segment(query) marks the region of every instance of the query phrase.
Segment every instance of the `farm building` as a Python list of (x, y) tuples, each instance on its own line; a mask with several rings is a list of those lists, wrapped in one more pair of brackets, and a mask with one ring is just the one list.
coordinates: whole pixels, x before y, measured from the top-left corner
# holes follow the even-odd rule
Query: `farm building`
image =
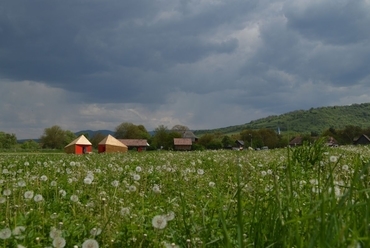
[(328, 137), (326, 140), (326, 143), (325, 144), (330, 147), (334, 147), (338, 146), (338, 143), (336, 139), (332, 137)]
[(301, 137), (296, 137), (292, 139), (289, 143), (290, 146), (299, 146), (303, 144), (303, 138)]
[(354, 145), (366, 145), (370, 144), (370, 139), (367, 135), (363, 134), (360, 137), (354, 140)]
[(193, 141), (191, 142), (196, 142), (198, 141), (198, 137), (196, 136), (195, 135), (192, 131), (188, 130), (184, 131), (182, 134), (182, 138), (189, 138)]
[(187, 150), (191, 150), (192, 144), (192, 139), (190, 138), (174, 138), (174, 149), (176, 150), (180, 150), (184, 151)]
[(242, 140), (236, 140), (235, 143), (236, 148), (239, 150), (243, 150), (244, 146), (244, 141)]
[(129, 150), (133, 149), (139, 151), (139, 152), (142, 151), (146, 150), (146, 149), (149, 145), (146, 139), (118, 139), (120, 142), (127, 146)]
[(77, 154), (84, 154), (92, 152), (92, 145), (90, 141), (83, 135), (81, 135), (66, 146), (65, 145), (64, 149), (66, 153)]
[(111, 135), (109, 135), (101, 141), (98, 145), (98, 153), (111, 153), (118, 152), (122, 153), (127, 152), (128, 148), (127, 146), (115, 138)]

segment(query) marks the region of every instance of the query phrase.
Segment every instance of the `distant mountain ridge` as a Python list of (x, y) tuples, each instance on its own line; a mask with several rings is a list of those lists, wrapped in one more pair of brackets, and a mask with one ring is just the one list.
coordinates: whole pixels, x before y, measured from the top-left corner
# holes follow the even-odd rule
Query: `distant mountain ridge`
[(82, 131), (75, 132), (76, 137), (77, 136), (81, 136), (79, 135), (84, 134), (86, 136), (85, 134), (87, 134), (88, 137), (86, 138), (90, 138), (94, 136), (95, 134), (100, 133), (104, 135), (105, 136), (109, 135), (109, 134), (113, 136), (115, 132), (110, 130), (99, 130), (95, 131), (91, 130), (80, 130)]
[[(300, 133), (307, 133), (314, 132), (319, 134), (331, 127), (335, 129), (343, 129), (349, 125), (358, 126), (362, 128), (370, 127), (370, 103), (363, 103), (361, 104), (354, 104), (343, 106), (329, 106), (325, 107), (311, 108), (308, 110), (298, 110), (279, 115), (268, 116), (268, 117), (257, 119), (245, 124), (237, 125), (214, 129), (192, 130), (195, 135), (201, 135), (207, 133), (215, 133), (228, 134), (239, 133), (244, 130), (249, 129), (257, 129), (266, 128), (276, 130)], [(107, 130), (99, 130), (95, 131), (91, 130), (82, 130), (74, 133), (78, 136), (82, 134), (88, 134), (89, 138), (93, 137), (96, 133), (100, 133), (104, 135), (110, 134), (114, 136), (115, 131)], [(19, 143), (31, 139), (25, 139), (23, 140), (18, 140)], [(153, 135), (154, 131), (148, 132)], [(32, 139), (38, 142), (38, 139)]]
[(301, 133), (307, 133), (314, 132), (319, 134), (331, 127), (335, 129), (344, 129), (345, 127), (350, 125), (357, 126), (364, 128), (370, 127), (370, 103), (363, 103), (361, 104), (355, 104), (343, 106), (333, 106), (314, 108), (307, 110), (298, 110), (279, 115), (275, 115), (255, 120), (245, 124), (226, 127), (222, 128), (207, 130), (197, 130), (193, 132), (197, 135), (201, 135), (207, 133), (216, 133), (216, 132), (224, 134), (238, 133), (246, 129), (257, 129), (266, 128), (275, 130), (286, 131)]

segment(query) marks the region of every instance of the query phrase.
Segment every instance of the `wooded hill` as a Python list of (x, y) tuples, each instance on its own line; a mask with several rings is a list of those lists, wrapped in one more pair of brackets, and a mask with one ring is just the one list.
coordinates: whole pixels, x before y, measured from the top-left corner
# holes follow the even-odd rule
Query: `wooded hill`
[(343, 129), (349, 125), (360, 127), (364, 129), (370, 127), (370, 103), (365, 103), (361, 104), (354, 104), (346, 106), (333, 106), (316, 108), (312, 108), (308, 110), (298, 110), (279, 115), (270, 116), (249, 122), (245, 124), (226, 127), (217, 129), (207, 130), (198, 130), (193, 132), (197, 135), (208, 133), (235, 134), (247, 129), (257, 129), (266, 128), (276, 130), (285, 131), (297, 133), (315, 133), (320, 135), (322, 132), (330, 128), (339, 129)]

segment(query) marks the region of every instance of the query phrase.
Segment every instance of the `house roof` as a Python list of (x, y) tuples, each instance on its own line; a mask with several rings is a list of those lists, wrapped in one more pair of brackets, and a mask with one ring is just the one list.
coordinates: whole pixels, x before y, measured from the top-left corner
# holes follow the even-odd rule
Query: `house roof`
[(83, 135), (80, 136), (64, 147), (68, 147), (74, 145), (92, 145), (92, 143)]
[(99, 141), (99, 145), (109, 145), (121, 147), (127, 147), (127, 146), (115, 138), (111, 135), (109, 134), (108, 136), (104, 138), (100, 143)]
[(195, 135), (192, 131), (188, 130), (187, 130), (183, 132), (182, 135), (183, 138), (199, 138), (196, 136)]
[(174, 138), (174, 145), (192, 145), (192, 141), (191, 138)]
[(360, 137), (354, 140), (355, 143), (360, 140), (361, 137), (363, 137), (368, 141), (370, 142), (370, 138), (366, 135), (364, 134), (363, 133)]
[(117, 139), (125, 145), (129, 147), (129, 146), (134, 147), (145, 147), (150, 145), (148, 144), (146, 139)]
[(235, 142), (243, 146), (244, 146), (244, 141), (242, 140), (236, 140)]
[(289, 145), (302, 144), (302, 137), (296, 137), (292, 139), (289, 143)]

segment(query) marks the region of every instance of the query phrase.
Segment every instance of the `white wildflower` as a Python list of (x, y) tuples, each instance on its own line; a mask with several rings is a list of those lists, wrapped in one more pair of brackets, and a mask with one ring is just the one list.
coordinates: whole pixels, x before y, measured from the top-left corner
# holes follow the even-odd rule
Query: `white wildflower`
[(161, 215), (157, 215), (153, 217), (152, 222), (153, 227), (159, 229), (164, 229), (167, 225), (167, 221), (165, 217)]
[(36, 194), (33, 199), (34, 199), (35, 202), (39, 202), (43, 201), (43, 196), (40, 194)]
[(54, 247), (59, 248), (61, 248), (65, 247), (66, 244), (66, 240), (62, 237), (56, 237), (53, 241), (53, 243), (52, 243)]
[(87, 239), (87, 241), (86, 239), (82, 245), (82, 248), (99, 248), (99, 245), (97, 241), (93, 239)]
[(1, 230), (0, 231), (0, 239), (4, 239), (3, 240), (10, 238), (12, 233), (10, 229), (9, 228), (5, 228)]

